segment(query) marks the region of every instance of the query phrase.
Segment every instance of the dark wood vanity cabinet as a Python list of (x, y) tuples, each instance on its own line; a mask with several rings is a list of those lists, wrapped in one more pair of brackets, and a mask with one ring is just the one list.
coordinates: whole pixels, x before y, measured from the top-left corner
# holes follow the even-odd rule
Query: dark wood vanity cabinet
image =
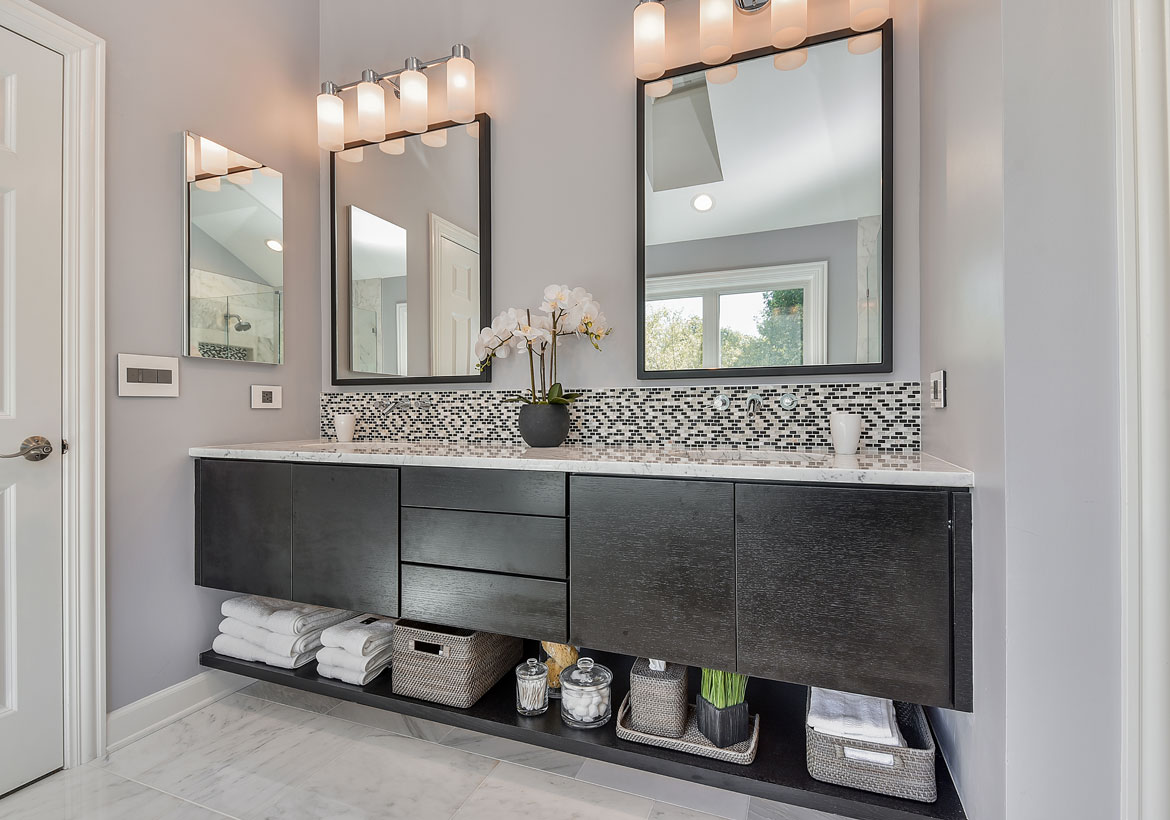
[(723, 482), (652, 479), (577, 475), (571, 478), (570, 493), (570, 642), (588, 647), (734, 671), (736, 665), (734, 498), (734, 484)]
[(200, 459), (196, 464), (196, 584), (219, 589), (394, 616), (398, 614), (398, 471), (393, 468)]
[(738, 671), (755, 676), (940, 706), (953, 706), (952, 666), (953, 662), (951, 493), (944, 491), (837, 488), (751, 484), (736, 485), (736, 597)]

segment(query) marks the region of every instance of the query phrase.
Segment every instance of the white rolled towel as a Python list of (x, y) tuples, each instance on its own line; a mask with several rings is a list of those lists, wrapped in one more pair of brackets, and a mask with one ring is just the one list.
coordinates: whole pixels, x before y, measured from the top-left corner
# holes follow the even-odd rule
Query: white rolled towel
[(238, 637), (219, 633), (214, 640), (212, 648), (217, 653), (242, 660), (258, 662), (275, 667), (289, 669), (295, 669), (303, 666), (313, 660), (315, 653), (311, 651), (294, 656), (287, 656), (274, 653)]
[(219, 631), (224, 634), (240, 638), (276, 654), (290, 656), (314, 651), (321, 646), (320, 631), (308, 632), (298, 636), (285, 635), (274, 633), (262, 628), (245, 623), (234, 618), (226, 618), (220, 623)]
[(892, 700), (812, 687), (807, 724), (818, 732), (832, 736), (890, 746), (907, 747), (897, 723), (896, 712)]
[(395, 620), (381, 615), (364, 614), (327, 628), (322, 635), (321, 639), (323, 646), (339, 648), (355, 656), (368, 656), (376, 653), (392, 643)]
[(375, 667), (385, 667), (391, 663), (393, 652), (393, 647), (389, 646), (370, 656), (357, 656), (337, 647), (321, 647), (316, 654), (316, 658), (319, 665), (341, 668), (356, 672), (364, 673)]
[(359, 686), (365, 686), (373, 680), (385, 670), (385, 666), (376, 666), (365, 672), (360, 672), (349, 669), (318, 664), (317, 671), (318, 675)]
[(353, 612), (259, 596), (251, 595), (225, 600), (221, 606), (222, 615), (281, 635), (299, 636), (309, 632), (318, 631), (353, 617)]

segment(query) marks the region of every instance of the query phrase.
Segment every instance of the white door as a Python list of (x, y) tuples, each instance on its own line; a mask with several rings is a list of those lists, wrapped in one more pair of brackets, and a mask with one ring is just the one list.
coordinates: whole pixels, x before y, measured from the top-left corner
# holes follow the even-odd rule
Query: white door
[(431, 270), (432, 312), (431, 327), (432, 375), (471, 375), (475, 372), (474, 343), (479, 331), (480, 305), (480, 278), (478, 237), (431, 213)]
[(62, 424), (62, 155), (63, 57), (0, 27), (0, 454), (17, 453), (26, 437), (43, 436), (53, 447), (49, 457), (35, 462), (20, 457), (0, 459), (0, 795), (63, 765), (62, 501), (61, 436)]

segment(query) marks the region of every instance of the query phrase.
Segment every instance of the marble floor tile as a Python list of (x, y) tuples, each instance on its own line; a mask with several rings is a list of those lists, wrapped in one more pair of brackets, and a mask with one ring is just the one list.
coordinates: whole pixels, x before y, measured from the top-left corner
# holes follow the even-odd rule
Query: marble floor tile
[(698, 811), (693, 809), (685, 808), (664, 803), (656, 802), (647, 820), (721, 820), (717, 816)]
[(732, 820), (747, 820), (749, 796), (741, 794), (595, 760), (586, 760), (577, 775), (578, 779), (615, 789), (650, 798), (656, 801), (692, 809)]
[(538, 747), (509, 739), (497, 737), (454, 727), (441, 742), (445, 745), (504, 761), (569, 777), (575, 777), (584, 763), (584, 759), (575, 755), (555, 750)]
[(555, 820), (646, 820), (654, 804), (650, 800), (542, 771), (507, 763), (500, 763), (495, 770), (464, 803), (451, 820), (516, 820), (520, 818), (535, 818)]
[(324, 714), (338, 706), (343, 701), (329, 696), (283, 686), (265, 681), (257, 681), (239, 691), (243, 694), (313, 712)]
[(364, 730), (355, 724), (235, 693), (112, 754), (105, 765), (110, 771), (178, 796), (237, 817), (248, 818), (267, 805), (289, 784), (300, 782), (336, 756)]
[(287, 785), (272, 804), (255, 816), (266, 820), (316, 820), (320, 818), (355, 820), (448, 820), (497, 765), (496, 761), (423, 741), (366, 727), (364, 736), (352, 742), (338, 755), (306, 776), (305, 780)]
[(331, 716), (405, 736), (433, 742), (441, 742), (452, 731), (452, 727), (424, 719), (407, 716), (398, 713), (350, 702), (342, 702), (328, 713)]
[(777, 803), (753, 796), (750, 801), (748, 820), (846, 820), (846, 818), (806, 808)]
[(0, 816), (6, 820), (159, 820), (223, 820), (224, 815), (136, 783), (101, 768), (84, 766), (56, 774), (0, 800)]

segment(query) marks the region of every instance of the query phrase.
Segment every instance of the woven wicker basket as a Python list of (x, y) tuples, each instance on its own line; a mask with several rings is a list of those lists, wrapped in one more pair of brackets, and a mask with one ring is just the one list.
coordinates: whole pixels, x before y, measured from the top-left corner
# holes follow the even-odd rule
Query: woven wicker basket
[(918, 705), (896, 702), (895, 706), (899, 727), (909, 748), (894, 747), (836, 737), (818, 732), (806, 725), (807, 768), (811, 776), (816, 780), (886, 795), (930, 803), (937, 799), (935, 764), (936, 747), (922, 707)]
[(630, 728), (642, 733), (670, 738), (681, 738), (686, 729), (689, 712), (687, 693), (687, 666), (668, 662), (664, 671), (657, 671), (650, 669), (648, 658), (638, 658), (632, 668), (630, 675)]
[(399, 621), (394, 629), (392, 691), (396, 694), (466, 709), (474, 704), (521, 660), (523, 649), (522, 639), (490, 633), (435, 626), (412, 621)]

